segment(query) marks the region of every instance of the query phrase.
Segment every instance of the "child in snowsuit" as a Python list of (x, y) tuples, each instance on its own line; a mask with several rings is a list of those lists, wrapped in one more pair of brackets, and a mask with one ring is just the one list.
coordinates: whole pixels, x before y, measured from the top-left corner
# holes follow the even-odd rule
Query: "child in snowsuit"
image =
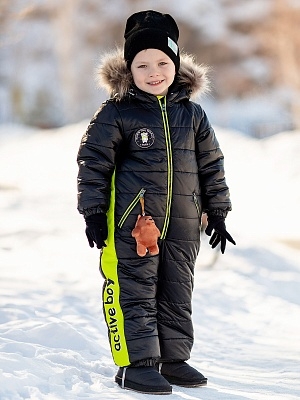
[[(111, 92), (111, 98), (103, 104), (92, 119), (82, 140), (78, 155), (78, 209), (86, 220), (86, 234), (90, 245), (101, 249), (101, 271), (105, 279), (103, 291), (103, 305), (113, 359), (119, 367), (115, 380), (121, 387), (145, 393), (166, 394), (173, 392), (170, 383), (188, 387), (205, 385), (207, 380), (202, 374), (187, 364), (193, 344), (193, 328), (191, 316), (194, 267), (200, 245), (200, 228), (202, 212), (206, 212), (208, 216), (207, 234), (212, 236), (210, 243), (215, 248), (220, 242), (223, 253), (227, 240), (235, 244), (226, 229), (224, 221), (231, 206), (228, 189), (224, 175), (223, 156), (214, 132), (201, 106), (189, 99), (207, 88), (206, 69), (196, 64), (191, 56), (179, 54), (177, 42), (179, 33), (176, 23), (170, 15), (150, 10), (136, 13), (129, 17), (126, 24), (124, 53), (118, 50), (106, 55), (99, 69), (100, 82)], [(131, 235), (141, 210), (141, 198), (147, 215), (151, 215), (160, 231), (158, 240), (159, 254), (140, 257), (136, 251), (136, 241)]]

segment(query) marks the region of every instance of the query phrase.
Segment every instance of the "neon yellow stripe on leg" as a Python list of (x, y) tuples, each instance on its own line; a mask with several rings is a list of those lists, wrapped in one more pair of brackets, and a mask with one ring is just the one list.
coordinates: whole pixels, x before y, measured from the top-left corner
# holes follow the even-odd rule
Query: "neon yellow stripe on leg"
[(124, 316), (119, 302), (120, 294), (120, 290), (117, 271), (118, 261), (115, 249), (114, 234), (114, 227), (115, 191), (115, 173), (112, 178), (110, 207), (107, 214), (108, 222), (108, 230), (109, 234), (106, 242), (107, 246), (103, 250), (101, 261), (101, 269), (106, 279), (103, 292), (103, 303), (104, 313), (108, 329), (111, 349), (112, 354), (115, 364), (119, 366), (126, 366), (130, 364), (124, 329)]

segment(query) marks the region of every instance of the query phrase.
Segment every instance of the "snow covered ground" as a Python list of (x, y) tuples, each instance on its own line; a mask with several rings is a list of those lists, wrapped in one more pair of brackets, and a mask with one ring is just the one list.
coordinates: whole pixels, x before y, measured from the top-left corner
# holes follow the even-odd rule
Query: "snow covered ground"
[[(0, 296), (0, 400), (40, 400), (95, 399), (112, 400), (145, 399), (150, 396), (121, 390), (113, 381), (116, 368), (111, 359), (101, 307), (102, 279), (98, 271), (98, 251), (89, 247), (85, 237), (83, 219), (76, 211), (76, 152), (88, 121), (52, 131), (37, 131), (15, 126), (0, 126), (0, 267), (1, 271)], [(204, 238), (195, 275), (194, 314), (196, 338), (190, 363), (208, 376), (208, 387), (191, 389), (173, 386), (172, 399), (235, 400), (292, 400), (300, 398), (300, 217), (299, 213), (300, 187), (300, 132), (289, 132), (258, 141), (238, 133), (215, 128), (226, 159), (227, 180), (231, 189), (234, 208), (227, 221), (227, 226), (238, 246), (229, 245), (225, 255), (220, 255), (214, 267), (209, 268), (206, 261), (213, 254)]]

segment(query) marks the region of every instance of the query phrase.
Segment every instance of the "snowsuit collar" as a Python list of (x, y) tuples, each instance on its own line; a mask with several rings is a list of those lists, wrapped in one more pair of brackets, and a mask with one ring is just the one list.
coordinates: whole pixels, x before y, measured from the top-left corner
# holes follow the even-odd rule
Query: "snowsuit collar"
[[(142, 94), (145, 99), (145, 92), (140, 91), (134, 84), (131, 72), (127, 69), (122, 50), (118, 48), (115, 50), (104, 54), (101, 58), (100, 64), (96, 71), (96, 79), (98, 86), (107, 90), (109, 95), (121, 100), (127, 95), (136, 96)], [(179, 100), (183, 98), (193, 98), (209, 91), (209, 84), (207, 76), (208, 66), (200, 65), (195, 62), (194, 57), (185, 53), (181, 53), (180, 68), (171, 87), (170, 86), (168, 97), (173, 99)], [(149, 95), (149, 100), (156, 96)]]

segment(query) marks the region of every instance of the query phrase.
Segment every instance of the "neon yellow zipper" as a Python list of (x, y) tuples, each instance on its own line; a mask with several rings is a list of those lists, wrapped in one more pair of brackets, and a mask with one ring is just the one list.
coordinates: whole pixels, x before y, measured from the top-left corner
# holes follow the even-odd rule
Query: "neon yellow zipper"
[[(170, 132), (167, 115), (166, 108), (166, 97), (163, 97), (163, 99), (157, 98), (161, 109), (164, 128), (166, 145), (167, 159), (167, 192), (166, 209), (166, 213), (164, 222), (163, 227), (161, 233), (160, 239), (165, 239), (167, 231), (169, 225), (171, 206), (172, 197), (173, 175), (173, 171), (172, 152)], [(163, 104), (162, 101), (160, 101), (163, 100)]]
[(120, 229), (123, 225), (128, 216), (136, 205), (140, 200), (140, 198), (144, 197), (144, 195), (146, 191), (143, 187), (128, 206), (125, 211), (120, 220), (118, 224), (118, 226)]

